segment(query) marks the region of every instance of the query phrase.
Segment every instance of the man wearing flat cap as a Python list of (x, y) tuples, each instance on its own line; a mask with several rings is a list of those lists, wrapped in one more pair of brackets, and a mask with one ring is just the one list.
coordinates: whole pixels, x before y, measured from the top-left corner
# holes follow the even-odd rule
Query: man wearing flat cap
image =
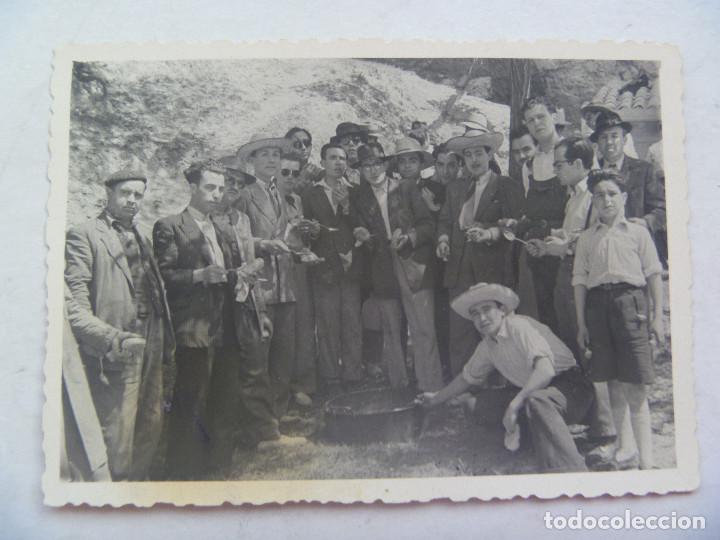
[(568, 425), (581, 422), (587, 414), (593, 399), (593, 387), (580, 370), (571, 352), (548, 327), (529, 317), (514, 314), (520, 300), (511, 289), (498, 284), (478, 283), (453, 300), (451, 307), (460, 316), (471, 321), (483, 338), (459, 375), (441, 391), (421, 394), (418, 399), (424, 407), (433, 407), (467, 391), (471, 386), (483, 384), (495, 368), (512, 384), (519, 389), (504, 413), (505, 445), (508, 450), (517, 451), (521, 434), (518, 419), (521, 414), (526, 417), (530, 438), (540, 470), (544, 472), (574, 472), (587, 470), (584, 459), (576, 447)]
[[(482, 281), (512, 284), (514, 280), (509, 264), (508, 252), (509, 244), (501, 235), (498, 221), (506, 219), (518, 219), (522, 211), (523, 196), (520, 186), (508, 177), (498, 175), (489, 168), (490, 160), (501, 144), (503, 136), (499, 132), (472, 130), (462, 136), (451, 139), (445, 144), (448, 150), (459, 153), (464, 158), (465, 166), (462, 176), (448, 183), (445, 202), (440, 211), (438, 222), (437, 257), (446, 260), (444, 279), (444, 285), (449, 291), (450, 299), (455, 298), (473, 284)], [(450, 360), (452, 375), (457, 375), (477, 345), (478, 337), (470, 322), (450, 312)]]
[(105, 181), (107, 200), (106, 207), (98, 217), (68, 230), (66, 237), (66, 258), (65, 281), (74, 302), (70, 324), (77, 341), (107, 449), (110, 472), (113, 480), (146, 480), (156, 451), (163, 423), (163, 362), (172, 363), (175, 344), (163, 282), (150, 241), (136, 228), (134, 221), (146, 190), (147, 178), (143, 173), (126, 169), (113, 174)]

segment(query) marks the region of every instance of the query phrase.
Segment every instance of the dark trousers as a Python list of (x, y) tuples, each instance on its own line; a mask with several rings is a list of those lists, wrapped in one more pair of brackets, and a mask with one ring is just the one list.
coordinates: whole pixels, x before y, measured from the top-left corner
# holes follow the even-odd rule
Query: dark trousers
[(295, 363), (291, 383), (291, 391), (296, 392), (302, 392), (306, 394), (313, 394), (316, 389), (316, 361), (317, 353), (315, 323), (315, 310), (311, 285), (307, 275), (307, 269), (303, 264), (294, 265), (296, 287), (294, 289), (296, 299), (295, 308), (295, 322), (296, 344)]
[(558, 331), (558, 322), (553, 299), (558, 270), (560, 259), (556, 257), (548, 256), (538, 258), (532, 257), (528, 257), (528, 265), (531, 271), (533, 280), (533, 286), (535, 294), (539, 321), (551, 328), (556, 334)]
[(194, 479), (206, 475), (209, 471), (228, 467), (231, 463), (236, 438), (239, 370), (239, 355), (236, 347), (196, 348), (178, 347), (176, 353), (177, 374), (169, 425), (167, 466), (169, 479)]
[(448, 290), (440, 285), (436, 285), (434, 302), (434, 316), (436, 328), (436, 334), (441, 365), (444, 380), (449, 381), (451, 377), (452, 368), (450, 362), (450, 337), (449, 322), (450, 314), (449, 295)]
[(261, 335), (255, 311), (241, 304), (235, 310), (235, 320), (237, 328), (239, 362), (238, 367), (238, 413), (240, 434), (240, 442), (253, 447), (257, 442), (278, 438), (278, 423), (274, 415), (272, 393), (268, 364), (268, 347), (261, 339)]
[(315, 321), (317, 329), (319, 356), (319, 374), (325, 383), (339, 382), (341, 378), (346, 381), (357, 381), (363, 379), (362, 350), (363, 342), (360, 293), (359, 283), (344, 279), (337, 283), (315, 283), (313, 289), (315, 309)]
[(269, 364), (269, 372), (273, 398), (274, 399), (273, 408), (274, 413), (278, 418), (286, 414), (288, 408), (290, 393), (290, 385), (295, 364), (296, 346), (295, 321), (295, 302), (289, 303), (268, 304), (267, 309), (273, 325), (273, 334), (269, 344), (268, 360)]
[[(480, 341), (480, 335), (471, 321), (460, 316), (454, 310), (449, 309), (449, 334), (450, 342), (449, 347), (451, 374), (452, 378), (456, 377), (462, 370), (464, 366), (470, 358)], [(460, 294), (466, 291), (466, 287), (449, 289), (449, 297), (451, 301)]]
[(594, 398), (593, 386), (581, 372), (579, 368), (575, 367), (554, 377), (548, 387), (532, 392), (525, 401), (524, 409), (536, 458), (541, 469), (546, 472), (574, 472), (587, 470), (584, 459), (578, 451), (567, 425), (584, 422)]

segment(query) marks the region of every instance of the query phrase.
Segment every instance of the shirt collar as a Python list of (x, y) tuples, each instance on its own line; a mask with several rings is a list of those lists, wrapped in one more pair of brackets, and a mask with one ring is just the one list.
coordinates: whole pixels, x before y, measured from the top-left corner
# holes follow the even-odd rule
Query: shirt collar
[[(622, 170), (622, 167), (624, 163), (625, 156), (624, 152), (618, 161), (614, 164), (618, 171)], [(610, 164), (607, 159), (603, 159), (603, 168), (607, 168), (611, 165)]]
[(481, 184), (487, 182), (492, 174), (492, 172), (489, 168), (488, 170), (476, 179), (475, 182), (477, 184)]
[(612, 226), (608, 226), (598, 220), (595, 226), (595, 230), (599, 230), (604, 227), (609, 229), (613, 227), (618, 227), (627, 228), (629, 225), (629, 223), (626, 216), (624, 216), (619, 219), (615, 221), (615, 222)]
[(135, 227), (135, 217), (130, 227), (129, 228), (116, 218), (107, 210), (104, 213), (104, 218), (106, 222), (111, 228), (115, 228), (119, 227), (124, 231), (134, 231)]
[(588, 176), (586, 176), (576, 184), (574, 186), (570, 186), (570, 192), (573, 194), (584, 193), (588, 191), (587, 183), (588, 179)]
[(385, 181), (377, 185), (368, 182), (371, 187), (373, 191), (378, 192), (380, 193), (389, 191), (389, 179), (386, 175), (385, 177)]
[(209, 218), (209, 213), (208, 215), (204, 215), (196, 209), (191, 206), (188, 206), (188, 211), (193, 219), (197, 222), (205, 223)]
[(507, 314), (503, 319), (501, 323), (500, 329), (498, 331), (496, 338), (507, 338), (508, 336), (507, 323)]

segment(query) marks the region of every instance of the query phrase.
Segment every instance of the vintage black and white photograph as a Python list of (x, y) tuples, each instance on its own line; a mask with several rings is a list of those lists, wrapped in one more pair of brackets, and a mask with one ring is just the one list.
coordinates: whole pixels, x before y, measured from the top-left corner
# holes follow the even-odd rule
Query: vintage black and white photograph
[[(681, 147), (668, 148), (668, 118), (679, 118), (679, 103), (667, 103), (668, 65), (663, 54), (536, 57), (456, 54), (448, 57), (358, 53), (333, 57), (331, 47), (316, 57), (137, 57), (65, 55), (54, 86), (67, 100), (53, 130), (55, 208), (51, 205), (50, 324), (47, 359), (46, 479), (57, 493), (106, 485), (115, 495), (153, 489), (152, 501), (205, 503), (181, 490), (183, 484), (246, 486), (248, 491), (212, 501), (255, 502), (298, 500), (308, 484), (315, 499), (346, 502), (364, 499), (362, 483), (349, 493), (337, 481), (369, 481), (374, 494), (394, 485), (393, 500), (416, 500), (416, 489), (439, 496), (457, 493), (441, 482), (456, 480), (486, 482), (462, 493), (486, 497), (541, 493), (543, 479), (554, 487), (546, 493), (604, 493), (589, 488), (595, 481), (623, 492), (681, 490), (675, 473), (695, 468), (692, 412), (676, 413), (688, 389), (677, 382), (676, 369), (692, 370), (687, 339), (672, 334), (690, 327), (674, 319), (686, 282), (682, 223), (672, 221), (684, 211), (685, 182)], [(426, 480), (421, 489), (392, 482), (405, 479)], [(253, 485), (263, 485), (263, 496), (252, 497)]]

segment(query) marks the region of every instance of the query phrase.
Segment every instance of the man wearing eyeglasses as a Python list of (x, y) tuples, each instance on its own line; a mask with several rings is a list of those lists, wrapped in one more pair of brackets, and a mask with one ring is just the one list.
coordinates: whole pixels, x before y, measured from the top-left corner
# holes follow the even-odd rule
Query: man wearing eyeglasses
[(293, 127), (286, 133), (285, 138), (290, 141), (294, 150), (300, 156), (300, 171), (294, 189), (297, 194), (301, 195), (304, 190), (315, 182), (322, 174), (322, 169), (310, 161), (313, 144), (312, 135), (307, 129), (300, 127)]

